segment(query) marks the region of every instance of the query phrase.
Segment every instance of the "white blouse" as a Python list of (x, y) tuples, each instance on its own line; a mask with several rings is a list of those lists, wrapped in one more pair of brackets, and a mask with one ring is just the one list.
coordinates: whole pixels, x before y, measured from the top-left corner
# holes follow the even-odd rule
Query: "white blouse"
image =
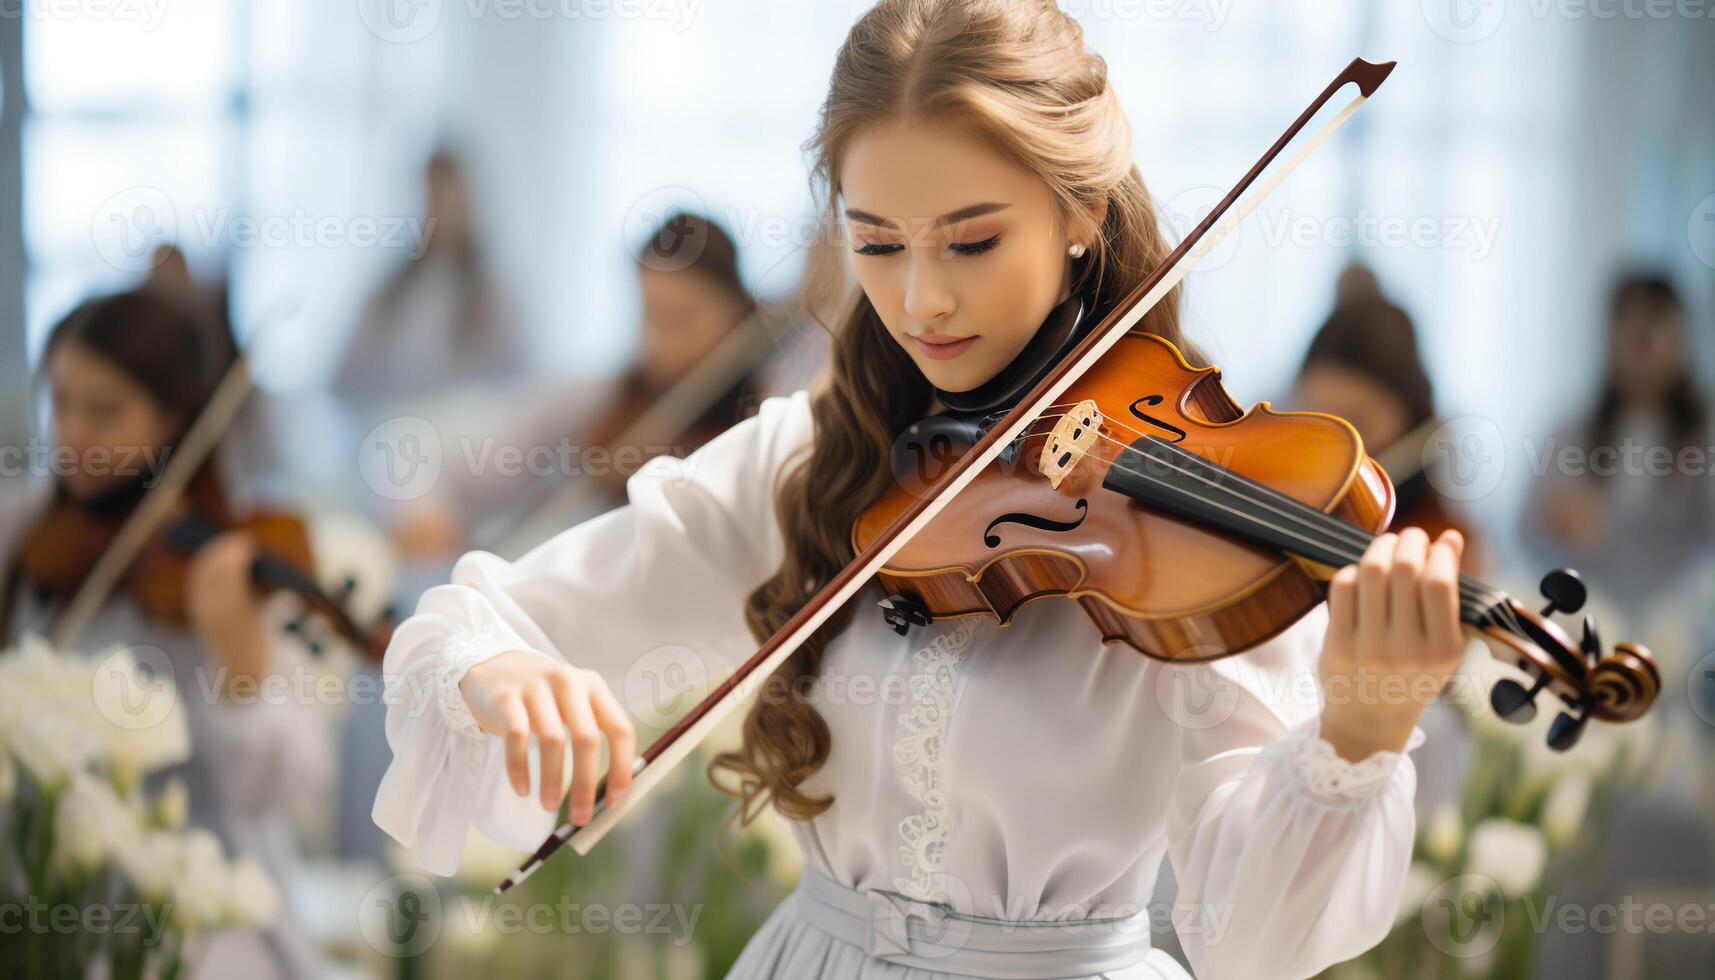
[[(1354, 766), (1315, 732), (1322, 700), (1313, 670), (1327, 622), (1325, 605), (1248, 654), (1205, 665), (1168, 666), (1101, 638), (1076, 604), (1052, 600), (1029, 604), (1007, 628), (981, 618), (941, 621), (899, 637), (883, 621), (872, 582), (849, 626), (827, 649), (814, 702), (833, 733), (828, 763), (801, 786), (811, 796), (834, 795), (833, 807), (795, 831), (808, 863), (848, 888), (895, 890), (975, 915), (1028, 921), (1129, 914), (1148, 904), (1164, 853), (1172, 861), (1179, 888), (1173, 919), (1192, 966), (1201, 977), (1304, 977), (1374, 946), (1391, 927), (1413, 847), (1415, 770), (1404, 754), (1379, 753)], [(756, 651), (741, 612), (746, 594), (776, 569), (784, 550), (772, 505), (776, 478), (812, 438), (807, 393), (765, 401), (759, 413), (684, 460), (659, 459), (630, 479), (630, 505), (562, 532), (514, 563), (477, 551), (458, 561), (450, 583), (429, 590), (395, 635), (384, 664), (391, 690), (386, 736), (395, 755), (374, 803), (374, 820), (436, 873), (453, 873), (469, 827), (518, 850), (533, 850), (554, 827), (554, 815), (509, 788), (502, 739), (478, 731), (457, 686), (468, 667), (504, 650), (528, 650), (600, 672), (633, 713), (644, 710), (652, 678), (722, 677)]]

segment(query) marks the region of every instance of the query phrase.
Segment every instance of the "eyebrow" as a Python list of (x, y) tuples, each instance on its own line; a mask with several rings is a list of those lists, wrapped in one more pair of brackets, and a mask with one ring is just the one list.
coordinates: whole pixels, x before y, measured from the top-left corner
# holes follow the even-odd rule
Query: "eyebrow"
[[(937, 224), (945, 224), (989, 214), (1008, 208), (1010, 204), (998, 202), (984, 202), (967, 206), (948, 213), (934, 219)], [(880, 227), (896, 227), (896, 222), (856, 208), (847, 207), (844, 212), (848, 220)]]

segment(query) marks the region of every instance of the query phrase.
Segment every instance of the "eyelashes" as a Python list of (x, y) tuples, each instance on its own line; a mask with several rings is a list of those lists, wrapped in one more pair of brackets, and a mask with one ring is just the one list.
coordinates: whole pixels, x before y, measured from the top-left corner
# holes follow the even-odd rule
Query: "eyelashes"
[[(998, 245), (1002, 237), (998, 233), (980, 241), (967, 243), (949, 243), (949, 249), (961, 255), (979, 255), (992, 249)], [(865, 243), (853, 249), (856, 254), (868, 256), (877, 256), (891, 254), (904, 247), (897, 244)]]

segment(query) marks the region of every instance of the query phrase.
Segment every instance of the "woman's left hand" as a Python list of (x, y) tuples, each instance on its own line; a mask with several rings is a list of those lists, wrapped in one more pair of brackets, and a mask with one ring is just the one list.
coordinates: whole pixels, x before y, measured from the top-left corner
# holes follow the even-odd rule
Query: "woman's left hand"
[(268, 644), (260, 603), (251, 584), (250, 566), (255, 556), (255, 542), (243, 532), (233, 531), (217, 536), (194, 554), (187, 577), (187, 606), (192, 626), (202, 640), (214, 664), (223, 671), (216, 687), (229, 693), (241, 693), (233, 690), (234, 683), (253, 685), (267, 672)]
[(1375, 537), (1358, 563), (1341, 568), (1331, 581), (1327, 599), (1330, 622), (1318, 668), (1324, 700), (1320, 733), (1344, 759), (1359, 761), (1376, 751), (1402, 751), (1423, 710), (1435, 699), (1461, 661), (1466, 642), (1460, 623), (1459, 564), (1465, 543), (1457, 530), (1447, 530), (1431, 544), (1426, 531), (1413, 527)]

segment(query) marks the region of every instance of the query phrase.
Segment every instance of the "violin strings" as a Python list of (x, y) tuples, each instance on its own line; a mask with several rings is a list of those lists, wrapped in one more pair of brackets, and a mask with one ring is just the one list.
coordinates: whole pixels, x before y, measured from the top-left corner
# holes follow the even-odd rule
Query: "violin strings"
[[(1309, 544), (1320, 544), (1337, 552), (1341, 544), (1361, 550), (1371, 540), (1362, 529), (1320, 511), (1311, 516), (1311, 508), (1295, 499), (1263, 487), (1270, 497), (1257, 494), (1249, 481), (1234, 471), (1224, 470), (1241, 479), (1231, 481), (1236, 487), (1212, 479), (1195, 469), (1176, 465), (1171, 461), (1148, 456), (1097, 428), (1097, 437), (1117, 445), (1121, 454), (1138, 455), (1228, 493), (1326, 536), (1321, 539), (1237, 510), (1216, 501), (1209, 502), (1238, 516), (1248, 516), (1267, 527)], [(1502, 600), (1503, 594), (1461, 573), (1459, 584), (1461, 597), (1506, 620), (1513, 629), (1522, 632), (1522, 626)], [(1107, 465), (1169, 489), (1181, 490), (1148, 474), (1123, 465), (1116, 458)], [(1156, 437), (1154, 442), (1170, 454), (1195, 455)], [(1104, 416), (1104, 422), (1145, 437), (1143, 433)], [(1286, 502), (1293, 509), (1284, 511), (1268, 498)], [(1068, 412), (1055, 415), (1042, 415), (1038, 420), (1064, 417)], [(1216, 466), (1197, 458), (1199, 466)], [(1073, 407), (1056, 405), (1049, 408)]]
[[(1322, 545), (1338, 552), (1340, 543), (1362, 551), (1373, 538), (1360, 528), (1320, 511), (1314, 511), (1303, 503), (1266, 487), (1253, 488), (1250, 481), (1234, 471), (1222, 470), (1240, 479), (1230, 481), (1245, 489), (1243, 493), (1194, 469), (1174, 465), (1171, 461), (1144, 457), (1214, 487), (1222, 489), (1246, 502), (1261, 507), (1319, 533), (1330, 536), (1321, 540), (1211, 501), (1223, 509), (1240, 516), (1248, 516), (1265, 526), (1303, 542)], [(1504, 626), (1518, 633), (1524, 633), (1522, 625), (1504, 600), (1505, 594), (1461, 573), (1459, 577), (1460, 596), (1479, 607), (1480, 613), (1495, 617)], [(1148, 474), (1123, 465), (1116, 458), (1108, 465), (1169, 489), (1181, 490)], [(1158, 437), (1152, 437), (1166, 452), (1192, 457), (1201, 466), (1216, 466)], [(1122, 454), (1145, 455), (1098, 428), (1097, 436), (1118, 446)], [(1142, 438), (1147, 435), (1104, 415), (1103, 422), (1128, 431)], [(1265, 491), (1270, 497), (1288, 504), (1293, 510), (1287, 511), (1271, 504), (1268, 498), (1257, 494), (1254, 489)], [(1066, 417), (1070, 412), (1039, 415), (1032, 423)], [(1058, 403), (1048, 407), (1065, 409), (1077, 406)]]

